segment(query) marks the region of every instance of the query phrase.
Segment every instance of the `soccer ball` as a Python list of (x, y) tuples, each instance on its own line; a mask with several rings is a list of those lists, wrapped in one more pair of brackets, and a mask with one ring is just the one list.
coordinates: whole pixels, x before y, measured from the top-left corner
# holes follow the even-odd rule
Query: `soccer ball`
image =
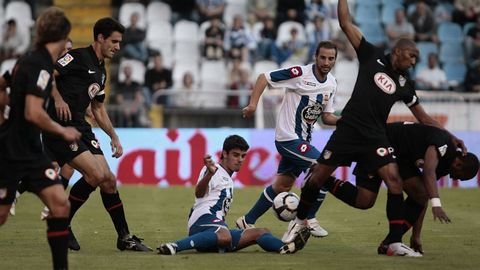
[(272, 207), (274, 213), (277, 218), (283, 221), (289, 221), (293, 220), (296, 216), (297, 212), (297, 208), (299, 204), (299, 196), (292, 192), (280, 192), (274, 199)]

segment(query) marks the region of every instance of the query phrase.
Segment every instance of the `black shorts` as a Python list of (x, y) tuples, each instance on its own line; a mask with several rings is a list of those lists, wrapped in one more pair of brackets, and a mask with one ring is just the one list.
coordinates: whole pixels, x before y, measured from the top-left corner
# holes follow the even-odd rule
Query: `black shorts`
[(44, 136), (43, 141), (46, 151), (50, 155), (51, 160), (58, 162), (60, 167), (74, 159), (77, 156), (86, 151), (90, 151), (93, 155), (103, 155), (100, 145), (93, 132), (89, 129), (85, 129), (83, 130), (79, 129), (82, 135), (80, 141), (73, 143), (69, 143), (64, 140), (60, 137), (52, 136)]
[(36, 194), (40, 193), (44, 189), (53, 185), (62, 183), (50, 160), (46, 156), (45, 159), (25, 162), (14, 162), (0, 159), (0, 205), (9, 205), (13, 203), (18, 186), (20, 181), (24, 184), (27, 190)]
[(385, 165), (396, 161), (393, 152), (393, 148), (386, 137), (367, 141), (357, 137), (349, 129), (337, 129), (330, 138), (317, 161), (318, 163), (336, 167), (343, 166), (350, 166), (352, 162), (358, 162), (368, 173), (373, 173)]

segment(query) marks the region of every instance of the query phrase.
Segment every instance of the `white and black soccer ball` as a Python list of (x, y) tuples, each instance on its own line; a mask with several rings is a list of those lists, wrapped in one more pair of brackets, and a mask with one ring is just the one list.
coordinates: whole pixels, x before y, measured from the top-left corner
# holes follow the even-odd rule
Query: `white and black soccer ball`
[(272, 207), (274, 213), (277, 218), (283, 221), (289, 221), (293, 220), (296, 216), (299, 203), (299, 196), (292, 192), (280, 192), (274, 199)]

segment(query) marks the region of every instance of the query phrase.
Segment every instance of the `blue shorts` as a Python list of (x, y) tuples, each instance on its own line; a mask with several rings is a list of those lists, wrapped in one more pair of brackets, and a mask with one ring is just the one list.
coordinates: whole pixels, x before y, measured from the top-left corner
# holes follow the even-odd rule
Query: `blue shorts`
[[(205, 214), (198, 219), (189, 229), (189, 236), (199, 233), (207, 231), (211, 231), (215, 232), (221, 228), (228, 229), (228, 225), (222, 220), (218, 219), (215, 215), (209, 214)], [(233, 229), (235, 230), (229, 230), (232, 238), (232, 246), (228, 249), (220, 249), (217, 247), (207, 250), (203, 250), (197, 249), (198, 251), (205, 252), (228, 252), (235, 251), (237, 247), (241, 237), (243, 230)]]
[(303, 172), (307, 170), (311, 165), (316, 163), (316, 161), (320, 156), (320, 152), (312, 145), (307, 141), (296, 139), (297, 140), (285, 141), (280, 142), (275, 140), (275, 143), (277, 150), (281, 156), (277, 172), (279, 174), (285, 174), (290, 173), (297, 177)]

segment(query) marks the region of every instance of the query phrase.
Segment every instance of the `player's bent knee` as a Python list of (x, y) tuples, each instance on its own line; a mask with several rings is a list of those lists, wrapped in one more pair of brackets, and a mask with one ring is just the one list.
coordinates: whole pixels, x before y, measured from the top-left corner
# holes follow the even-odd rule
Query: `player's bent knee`
[(60, 200), (57, 202), (52, 206), (50, 208), (51, 213), (52, 217), (60, 218), (63, 217), (68, 217), (70, 212), (70, 202), (67, 200)]

